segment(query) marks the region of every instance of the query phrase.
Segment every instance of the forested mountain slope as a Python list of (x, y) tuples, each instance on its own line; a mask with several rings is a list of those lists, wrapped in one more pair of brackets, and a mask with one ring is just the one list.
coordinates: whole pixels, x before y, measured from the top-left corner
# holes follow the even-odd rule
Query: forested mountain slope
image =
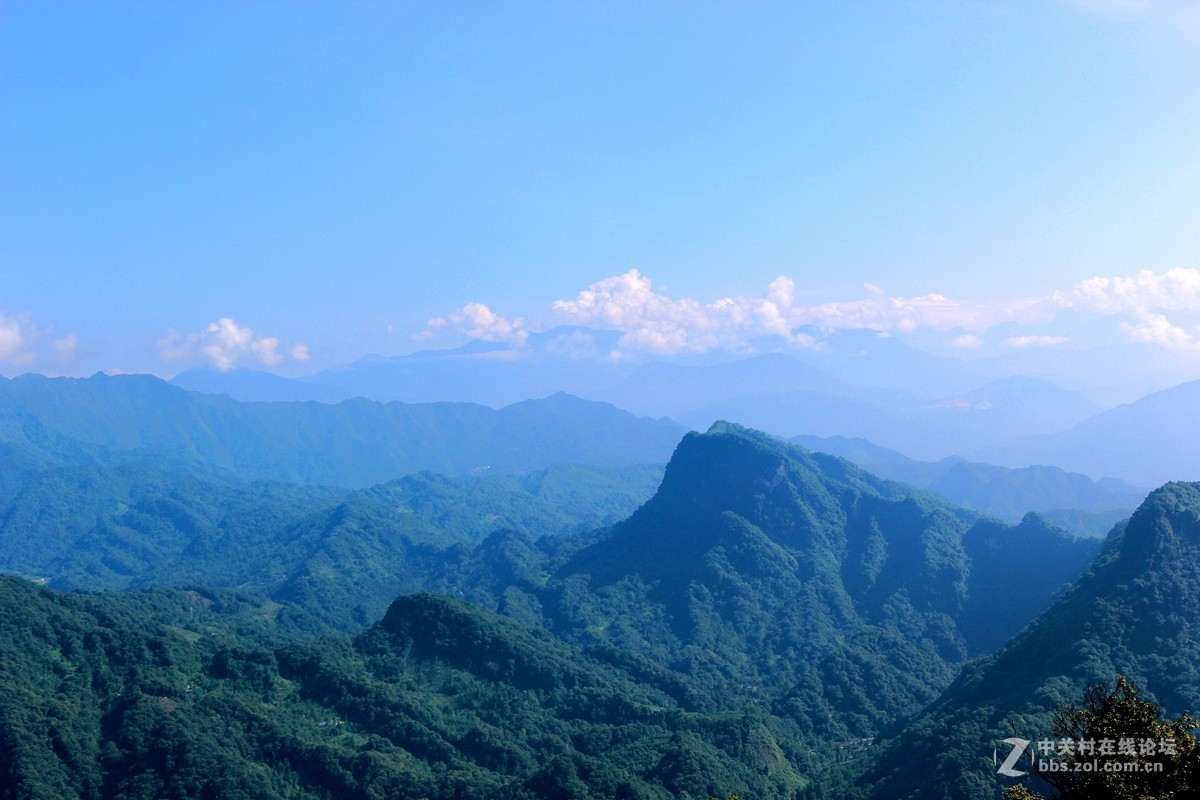
[(57, 588), (129, 588), (178, 585), (225, 586), (272, 594), (288, 604), (301, 604), (335, 627), (366, 626), (377, 620), (397, 594), (437, 583), (444, 569), (498, 528), (531, 537), (562, 536), (616, 523), (654, 494), (662, 469), (652, 466), (614, 468), (561, 465), (519, 475), (446, 476), (423, 472), (356, 492), (320, 487), (214, 478), (163, 469), (141, 462), (113, 466), (49, 467), (33, 473), (6, 503), (0, 503), (0, 570), (43, 580)]
[(10, 577), (0, 580), (0, 798), (39, 800), (183, 797), (366, 800), (405, 797), (533, 800), (537, 798), (703, 798), (735, 792), (754, 797), (786, 797), (806, 783), (794, 724), (749, 708), (706, 711), (552, 636), (448, 598), (421, 594), (398, 599), (380, 624), (356, 638), (337, 637), (275, 647), (254, 642), (252, 626), (202, 592), (119, 595), (59, 594)]
[[(809, 452), (739, 426), (720, 423), (679, 443), (659, 486), (656, 470), (565, 467), (521, 475), (453, 478), (424, 473), (356, 492), (184, 475), (139, 464), (40, 468), (0, 519), (6, 549), (31, 560), (42, 548), (64, 582), (129, 587), (160, 581), (191, 584), (188, 592), (62, 595), (15, 578), (2, 581), (0, 673), (7, 687), (0, 764), (20, 797), (292, 796), (297, 797), (625, 797), (792, 796), (889, 727), (933, 700), (971, 656), (989, 652), (1018, 631), (1087, 566), (1098, 543), (1069, 536), (1034, 514), (1013, 527), (957, 509), (914, 488), (876, 478), (840, 458)], [(205, 574), (270, 596), (236, 601), (200, 585)], [(357, 637), (305, 638), (338, 629), (362, 631)]]
[(924, 797), (993, 798), (1011, 781), (996, 775), (991, 752), (1004, 737), (1017, 736), (1033, 740), (1050, 733), (1049, 710), (1080, 696), (1087, 684), (1127, 676), (1163, 705), (1169, 716), (1200, 707), (1200, 640), (1195, 624), (1200, 615), (1200, 483), (1171, 483), (1153, 492), (1123, 528), (1114, 531), (1099, 559), (1076, 584), (999, 652), (968, 666), (950, 688), (912, 723), (894, 733), (867, 774), (857, 781), (857, 791), (847, 795), (843, 786), (830, 790), (828, 797), (913, 798)]
[(669, 421), (638, 418), (609, 405), (561, 395), (517, 403), (499, 410), (466, 403), (402, 404), (353, 399), (333, 405), (310, 402), (240, 403), (227, 397), (191, 393), (147, 375), (109, 376), (98, 374), (86, 379), (50, 378), (34, 375), (0, 380), (0, 444), (8, 447), (27, 469), (40, 465), (113, 464), (150, 457), (231, 477), (360, 488), (423, 470), (459, 475), (474, 471), (511, 472), (543, 468), (559, 463), (617, 466), (665, 462), (685, 429)]
[[(755, 697), (778, 714), (798, 720), (813, 738), (842, 739), (874, 735), (882, 725), (934, 698), (969, 655), (985, 651), (1014, 633), (1087, 566), (1096, 543), (1075, 539), (1031, 516), (1018, 528), (974, 520), (908, 487), (879, 480), (841, 459), (806, 452), (736, 426), (718, 423), (708, 434), (690, 434), (681, 443), (654, 498), (609, 534), (575, 552), (562, 554), (550, 571), (539, 564), (538, 554), (519, 546), (507, 553), (519, 566), (503, 595), (503, 607), (542, 623), (569, 640), (638, 652), (707, 686)], [(1016, 613), (994, 620), (979, 611), (1005, 598), (994, 573), (1019, 568), (1029, 573), (1028, 591)], [(461, 583), (486, 587), (487, 562), (480, 562), (480, 575)]]

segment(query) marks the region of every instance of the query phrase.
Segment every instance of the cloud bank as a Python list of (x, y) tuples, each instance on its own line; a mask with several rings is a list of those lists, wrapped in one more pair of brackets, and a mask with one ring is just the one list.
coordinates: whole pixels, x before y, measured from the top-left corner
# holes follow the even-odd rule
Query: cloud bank
[(779, 336), (790, 342), (802, 345), (812, 342), (809, 337), (793, 333), (789, 315), (794, 299), (794, 282), (782, 276), (771, 283), (761, 298), (723, 298), (707, 305), (691, 299), (674, 299), (654, 291), (651, 280), (635, 270), (594, 283), (571, 300), (556, 300), (552, 306), (556, 320), (568, 324), (589, 325), (621, 331), (620, 350), (666, 354), (685, 352), (705, 352), (716, 348), (739, 349), (746, 347), (748, 337), (764, 335)]
[[(1120, 323), (1120, 329), (1129, 341), (1151, 344), (1179, 352), (1200, 353), (1200, 324), (1182, 321), (1200, 311), (1200, 269), (1176, 268), (1160, 274), (1145, 270), (1133, 276), (1095, 277), (1081, 282), (1068, 292), (1056, 293), (1053, 299), (1061, 306), (1111, 316), (1122, 316), (1127, 318)], [(1169, 312), (1177, 318), (1173, 320), (1163, 312)]]
[[(572, 300), (556, 300), (551, 308), (559, 322), (603, 327), (623, 331), (620, 350), (668, 355), (683, 352), (705, 352), (716, 349), (749, 350), (755, 337), (774, 336), (793, 346), (810, 347), (815, 345), (814, 337), (801, 329), (811, 326), (821, 331), (867, 328), (883, 332), (909, 332), (918, 330), (982, 332), (1003, 322), (1036, 320), (1046, 317), (1046, 299), (1019, 300), (997, 303), (962, 302), (935, 293), (912, 298), (890, 297), (874, 284), (866, 284), (866, 299), (808, 304), (797, 302), (797, 282), (786, 275), (773, 280), (762, 295), (727, 297), (706, 304), (690, 299), (673, 299), (654, 290), (650, 279), (635, 270), (592, 284)], [(958, 336), (956, 346), (971, 347), (978, 341), (969, 333)]]
[(289, 358), (298, 361), (307, 361), (310, 357), (308, 346), (302, 343), (293, 344), (285, 354), (279, 351), (282, 345), (279, 338), (256, 335), (253, 329), (229, 317), (222, 317), (198, 332), (182, 333), (171, 328), (158, 342), (161, 357), (167, 362), (178, 363), (204, 364), (223, 372), (229, 371), (246, 362), (263, 366), (277, 366)]
[[(1113, 329), (1130, 342), (1153, 344), (1177, 351), (1200, 352), (1200, 328), (1178, 318), (1200, 312), (1200, 270), (1179, 268), (1160, 273), (1144, 271), (1132, 276), (1093, 277), (1046, 296), (1030, 296), (994, 301), (978, 301), (931, 293), (913, 297), (891, 296), (874, 284), (864, 284), (865, 298), (828, 302), (803, 302), (801, 285), (786, 275), (775, 278), (761, 294), (724, 297), (710, 302), (670, 296), (636, 269), (597, 281), (573, 297), (553, 301), (545, 325), (581, 325), (620, 332), (618, 346), (607, 355), (615, 359), (640, 354), (669, 355), (715, 351), (753, 352), (763, 337), (771, 337), (772, 346), (817, 347), (821, 334), (846, 329), (868, 329), (900, 336), (921, 332), (942, 336), (946, 347), (978, 352), (989, 346), (1020, 349), (1061, 346), (1072, 338), (1054, 327), (1056, 319), (1067, 310), (1114, 319)], [(488, 306), (474, 301), (445, 316), (433, 318), (414, 339), (429, 339), (452, 331), (473, 338), (524, 346), (530, 332), (523, 318), (510, 319), (493, 312)], [(1018, 327), (1018, 332), (988, 337), (988, 332), (1002, 325)], [(1036, 330), (1020, 333), (1020, 326), (1036, 326)]]

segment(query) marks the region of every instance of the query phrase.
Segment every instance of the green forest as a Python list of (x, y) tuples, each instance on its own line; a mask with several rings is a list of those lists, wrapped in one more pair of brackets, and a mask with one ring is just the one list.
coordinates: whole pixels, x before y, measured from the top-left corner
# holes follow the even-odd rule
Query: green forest
[(1169, 483), (1102, 540), (1070, 534), (1036, 513), (1007, 524), (822, 454), (726, 422), (682, 437), (665, 466), (566, 466), (455, 475), (418, 471), (363, 488), (241, 476), (140, 450), (58, 449), (86, 428), (75, 420), (39, 441), (8, 439), (0, 537), (0, 760), (4, 798), (730, 798), (1055, 797), (1053, 786), (998, 775), (992, 754), (1005, 738), (1049, 736), (1064, 706), (1121, 677), (1182, 737), (1200, 691), (1200, 645), (1192, 630), (1200, 595), (1200, 486)]

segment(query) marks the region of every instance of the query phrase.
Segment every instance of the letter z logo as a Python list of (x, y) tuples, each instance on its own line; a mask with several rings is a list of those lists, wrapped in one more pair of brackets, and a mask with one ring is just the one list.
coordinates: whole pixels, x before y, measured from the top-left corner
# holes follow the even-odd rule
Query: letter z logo
[[(998, 773), (1009, 777), (1020, 777), (1028, 774), (1028, 772), (1014, 769), (1019, 759), (1031, 742), (1027, 740), (1015, 737), (1003, 740), (1004, 743), (1012, 745), (1012, 749), (1005, 760), (998, 767)], [(998, 760), (998, 755), (994, 749), (993, 760), (995, 765)]]

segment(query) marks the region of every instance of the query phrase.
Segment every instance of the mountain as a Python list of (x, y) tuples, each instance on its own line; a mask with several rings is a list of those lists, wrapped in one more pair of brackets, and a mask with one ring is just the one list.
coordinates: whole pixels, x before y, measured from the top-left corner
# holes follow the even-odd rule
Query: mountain
[[(911, 722), (892, 734), (850, 795), (835, 787), (828, 796), (886, 798), (929, 797), (994, 798), (1008, 781), (997, 776), (991, 757), (993, 748), (1012, 735), (1036, 741), (1050, 732), (1049, 709), (1078, 698), (1088, 684), (1128, 676), (1162, 705), (1170, 716), (1200, 706), (1200, 637), (1194, 625), (1200, 614), (1200, 483), (1170, 483), (1152, 493), (1124, 526), (1115, 530), (1095, 563), (1072, 587), (1000, 651), (968, 666), (943, 695)], [(919, 761), (911, 753), (923, 753)]]
[[(635, 674), (527, 626), (434, 594), (396, 599), (379, 625), (356, 637), (331, 637), (289, 644), (276, 630), (277, 608), (249, 617), (247, 601), (198, 590), (115, 595), (56, 593), (17, 579), (0, 577), (0, 797), (51, 800), (78, 798), (201, 797), (316, 800), (422, 797), (438, 800), (707, 797), (712, 795), (787, 796), (806, 786), (807, 755), (797, 748), (795, 725), (750, 707), (705, 712), (654, 685), (658, 678), (643, 668)], [(675, 679), (664, 685), (673, 690), (687, 687)]]
[[(663, 414), (676, 418), (705, 416), (703, 409), (744, 398), (750, 399), (790, 392), (809, 391), (844, 397), (873, 394), (870, 390), (851, 385), (818, 368), (783, 353), (767, 353), (740, 359), (715, 363), (690, 364), (661, 361), (638, 366), (625, 378), (606, 388), (595, 396), (637, 413)], [(712, 423), (714, 419), (701, 419), (704, 428)]]
[(1158, 485), (1168, 481), (1200, 479), (1200, 419), (1194, 411), (1200, 406), (1200, 381), (1185, 383), (1095, 415), (1060, 433), (1023, 439), (978, 451), (979, 458), (1001, 464), (1051, 463), (1095, 477), (1111, 476), (1142, 485)]
[[(813, 450), (841, 456), (882, 477), (903, 482), (933, 492), (957, 505), (1012, 522), (1018, 520), (1030, 511), (1044, 513), (1069, 530), (1076, 530), (1075, 525), (1083, 524), (1082, 534), (1102, 536), (1118, 521), (1128, 516), (1149, 492), (1115, 479), (1095, 480), (1079, 473), (1069, 473), (1057, 467), (1038, 466), (1010, 468), (968, 461), (953, 457), (934, 462), (918, 461), (865, 440), (842, 437), (797, 436), (788, 440)], [(1100, 525), (1098, 529), (1088, 524), (1094, 519)]]
[(1099, 410), (1084, 396), (1044, 381), (1020, 377), (1010, 377), (990, 383), (966, 393), (934, 400), (921, 396), (861, 390), (832, 392), (807, 389), (794, 391), (749, 393), (677, 417), (682, 421), (696, 426), (715, 417), (729, 419), (788, 438), (796, 435), (860, 437), (920, 458), (937, 459), (1021, 436), (1064, 429)]
[[(317, 510), (293, 502), (289, 492), (331, 490), (218, 481), (182, 484), (144, 464), (47, 468), (45, 488), (12, 506), (13, 520), (46, 521), (63, 541), (59, 555), (97, 544), (93, 558), (102, 564), (114, 537), (138, 558), (133, 573), (152, 574), (158, 561), (182, 575), (207, 560), (227, 572), (270, 575), (269, 598), (207, 589), (62, 594), (17, 578), (0, 578), (0, 797), (223, 796), (501, 798), (788, 796), (815, 789), (814, 776), (935, 699), (969, 657), (989, 652), (1046, 607), (1095, 555), (1097, 543), (1072, 537), (1032, 514), (1015, 527), (978, 518), (910, 487), (876, 478), (840, 458), (802, 450), (758, 432), (725, 423), (682, 438), (652, 499), (609, 527), (585, 531), (587, 520), (617, 521), (636, 503), (628, 488), (657, 478), (561, 467), (541, 474), (449, 477), (423, 474), (348, 494)], [(339, 626), (361, 629), (360, 635), (310, 638)], [(379, 600), (397, 587), (441, 591)], [(92, 525), (70, 523), (71, 510), (85, 511)], [(513, 414), (538, 413), (534, 403)]]
[[(1081, 393), (1004, 369), (984, 369), (975, 363), (929, 355), (876, 331), (807, 331), (813, 346), (737, 357), (720, 353), (667, 357), (610, 357), (619, 350), (619, 332), (571, 326), (534, 334), (522, 346), (476, 341), (450, 350), (429, 350), (402, 356), (369, 356), (350, 365), (291, 380), (253, 371), (188, 371), (173, 379), (181, 387), (243, 399), (317, 399), (328, 403), (355, 397), (411, 403), (437, 401), (474, 402), (497, 407), (563, 390), (651, 417), (667, 416), (702, 430), (717, 420), (731, 420), (778, 435), (840, 435), (863, 438), (924, 458), (940, 458), (1024, 437), (1061, 431), (1101, 410)], [(778, 347), (778, 343), (762, 342), (764, 348)]]
[(34, 473), (0, 508), (0, 570), (36, 578), (59, 588), (127, 588), (197, 582), (212, 586), (269, 585), (292, 544), (286, 532), (309, 516), (341, 500), (345, 491), (323, 487), (213, 479), (172, 471), (143, 461), (113, 466), (72, 466), (48, 468)]
[(684, 430), (672, 422), (637, 418), (612, 406), (560, 394), (496, 410), (472, 404), (437, 403), (412, 405), (355, 399), (332, 405), (311, 402), (242, 403), (227, 397), (190, 393), (150, 376), (96, 376), (86, 379), (53, 379), (31, 375), (0, 381), (0, 442), (21, 451), (21, 458), (52, 464), (120, 463), (149, 456), (231, 477), (360, 488), (424, 469), (459, 475), (476, 470), (510, 472), (544, 468), (557, 462), (611, 466), (664, 462)]
[(334, 402), (356, 397), (412, 403), (449, 400), (499, 406), (563, 391), (653, 417), (668, 416), (700, 430), (720, 419), (728, 419), (781, 436), (808, 435), (861, 437), (923, 458), (938, 459), (1019, 438), (1061, 431), (1101, 410), (1084, 395), (1045, 381), (1004, 372), (999, 379), (960, 360), (931, 356), (874, 331), (809, 332), (814, 346), (737, 357), (716, 353), (667, 358), (610, 358), (619, 348), (619, 333), (579, 327), (563, 327), (530, 336), (521, 347), (479, 340), (451, 350), (425, 351), (397, 357), (371, 356), (348, 365), (301, 378), (287, 379), (249, 370), (190, 370), (173, 379), (179, 386), (246, 400), (316, 400)]
[(5, 504), (0, 504), (0, 570), (36, 578), (56, 588), (127, 589), (151, 586), (190, 585), (233, 587), (260, 592), (291, 605), (301, 605), (335, 629), (363, 628), (377, 621), (396, 594), (439, 583), (442, 573), (463, 557), (458, 548), (472, 548), (500, 528), (530, 538), (564, 536), (612, 524), (627, 516), (653, 494), (662, 474), (658, 467), (604, 468), (562, 465), (519, 475), (449, 476), (421, 473), (355, 492), (319, 487), (206, 478), (138, 462), (113, 467), (83, 466), (49, 468), (37, 473)]
[[(1170, 350), (1157, 344), (1109, 340), (1102, 328), (1108, 324), (1103, 318), (1092, 315), (1079, 316), (1071, 310), (1065, 310), (1058, 318), (1058, 324), (1084, 323), (1072, 334), (1067, 327), (1062, 333), (1073, 341), (1060, 347), (1037, 347), (1015, 348), (1003, 356), (976, 360), (974, 364), (990, 373), (1004, 375), (1021, 374), (1044, 379), (1082, 390), (1106, 408), (1134, 401), (1143, 396), (1200, 377), (1200, 365), (1189, 354)], [(1085, 347), (1082, 342), (1104, 342)], [(1014, 327), (1011, 334), (1021, 335)], [(996, 328), (994, 336), (1002, 332)]]
[(886, 479), (908, 484), (918, 488), (926, 488), (937, 480), (954, 465), (964, 461), (961, 457), (951, 456), (933, 462), (914, 459), (896, 450), (884, 447), (864, 438), (841, 436), (819, 436), (803, 434), (787, 438), (789, 442), (810, 450), (838, 456), (854, 463), (863, 469)]
[(283, 377), (265, 371), (246, 368), (238, 368), (224, 371), (208, 368), (193, 368), (180, 373), (169, 379), (171, 384), (185, 390), (206, 394), (222, 394), (243, 402), (282, 402), (313, 401), (327, 403), (335, 403), (361, 396), (350, 391), (313, 382), (309, 380)]
[[(53, 586), (124, 589), (184, 582), (249, 589), (303, 608), (327, 625), (348, 629), (370, 626), (397, 594), (422, 589), (450, 592), (552, 627), (574, 624), (555, 614), (580, 573), (595, 587), (632, 581), (659, 588), (639, 600), (656, 615), (685, 616), (694, 612), (661, 603), (669, 585), (679, 599), (725, 574), (713, 566), (736, 556), (777, 585), (773, 598), (754, 591), (740, 600), (764, 616), (787, 596), (811, 596), (810, 621), (825, 628), (898, 619), (902, 615), (966, 613), (972, 580), (967, 541), (974, 519), (900, 484), (888, 484), (834, 457), (809, 454), (738, 426), (719, 425), (707, 436), (687, 436), (674, 455), (665, 480), (655, 467), (605, 468), (564, 465), (519, 475), (443, 476), (423, 472), (357, 492), (194, 474), (156, 465), (153, 457), (117, 466), (81, 465), (41, 469), (0, 508), (0, 569), (46, 580)], [(1046, 585), (1030, 594), (1035, 607), (1082, 568), (1095, 547), (1043, 525), (1026, 552), (1064, 548), (1037, 576)], [(563, 397), (518, 404), (507, 410), (514, 428), (568, 428), (578, 401)], [(970, 629), (943, 631), (941, 658), (956, 661), (980, 648)], [(635, 643), (666, 653), (702, 644), (659, 629), (654, 640)], [(786, 489), (765, 494), (751, 476), (772, 468), (789, 477)], [(937, 600), (926, 596), (929, 586), (897, 582), (905, 569), (912, 580), (944, 570)], [(773, 654), (759, 641), (759, 662), (746, 673), (747, 682), (762, 682)], [(808, 518), (820, 520), (817, 539), (794, 542), (795, 527)], [(843, 563), (838, 572), (805, 572), (800, 563)], [(715, 608), (695, 609), (717, 619), (715, 631), (728, 623)], [(676, 569), (669, 576), (643, 572), (669, 565)], [(602, 583), (593, 574), (601, 562), (609, 565)], [(911, 624), (920, 631), (934, 623), (923, 617)], [(925, 598), (919, 612), (909, 607), (917, 594)], [(630, 609), (613, 609), (617, 619)]]
[(979, 433), (985, 430), (991, 435), (1017, 430), (1027, 430), (1034, 433), (1059, 431), (1100, 411), (1099, 407), (1080, 392), (1065, 389), (1051, 382), (1022, 376), (1012, 376), (990, 382), (971, 391), (913, 410), (917, 420), (926, 414), (937, 422), (957, 413), (962, 428)]
[[(897, 337), (871, 329), (844, 329), (825, 332), (813, 325), (799, 328), (793, 333), (810, 336), (816, 346), (794, 350), (795, 357), (853, 384), (901, 390), (919, 396), (955, 396), (998, 377), (975, 362), (933, 355), (906, 344)], [(1012, 374), (1008, 371), (999, 374)]]
[[(636, 652), (717, 692), (755, 698), (777, 714), (797, 721), (813, 744), (872, 736), (887, 723), (933, 699), (966, 659), (1012, 634), (1087, 566), (1097, 543), (1074, 538), (1036, 519), (1014, 529), (994, 522), (980, 522), (909, 487), (880, 480), (836, 457), (805, 452), (759, 433), (722, 422), (705, 434), (688, 434), (678, 446), (656, 495), (631, 517), (580, 550), (560, 552), (548, 573), (531, 553), (512, 550), (515, 580), (504, 591), (501, 605), (579, 644)], [(1003, 601), (990, 571), (1026, 569), (1032, 584), (1019, 614), (979, 625), (979, 610)], [(985, 531), (989, 545), (972, 546), (973, 527)], [(462, 586), (487, 586), (485, 574), (462, 579)], [(973, 557), (991, 562), (987, 570), (973, 565)]]
[(817, 389), (843, 393), (857, 389), (820, 369), (779, 352), (738, 358), (713, 354), (687, 359), (614, 359), (609, 356), (618, 349), (621, 333), (577, 326), (562, 326), (530, 335), (521, 347), (476, 340), (454, 349), (423, 351), (401, 356), (367, 356), (352, 363), (299, 378), (286, 378), (250, 369), (221, 370), (190, 369), (171, 379), (179, 387), (211, 394), (225, 394), (243, 401), (314, 400), (336, 402), (356, 397), (412, 403), (452, 401), (498, 406), (561, 391), (611, 403), (642, 415), (674, 416), (742, 394)]
[[(300, 605), (332, 626), (345, 630), (369, 626), (379, 619), (395, 595), (420, 589), (454, 591), (459, 565), (472, 558), (484, 558), (489, 575), (506, 572), (504, 554), (491, 551), (499, 537), (520, 542), (540, 559), (557, 545), (544, 541), (540, 549), (531, 544), (538, 540), (565, 540), (624, 519), (654, 493), (662, 474), (659, 468), (637, 467), (618, 469), (561, 466), (525, 475), (450, 478), (424, 473), (361, 491), (286, 531), (295, 555), (280, 572), (286, 577), (259, 588), (277, 601)], [(492, 605), (508, 584), (502, 579), (492, 581), (496, 594), (484, 593), (480, 599)]]
[(476, 340), (452, 349), (422, 351), (401, 356), (370, 355), (345, 365), (298, 378), (285, 378), (254, 370), (219, 371), (210, 369), (187, 370), (171, 381), (184, 388), (214, 394), (225, 394), (243, 401), (314, 400), (334, 402), (360, 397), (385, 402), (423, 403), (438, 402), (467, 402), (497, 407), (562, 391), (589, 397), (603, 396), (595, 390), (620, 380), (630, 370), (627, 365), (606, 359), (621, 337), (618, 333), (574, 326), (564, 326), (530, 335), (522, 347)]

